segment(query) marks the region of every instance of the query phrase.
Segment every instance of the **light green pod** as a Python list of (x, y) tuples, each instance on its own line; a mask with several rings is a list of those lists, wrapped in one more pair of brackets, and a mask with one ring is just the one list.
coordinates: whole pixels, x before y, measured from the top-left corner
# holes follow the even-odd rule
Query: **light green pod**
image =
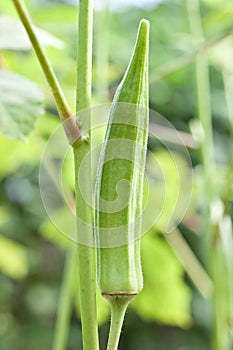
[(143, 281), (141, 265), (140, 246), (142, 203), (143, 184), (148, 134), (148, 50), (149, 22), (141, 19), (135, 46), (131, 60), (121, 83), (116, 92), (111, 109), (109, 121), (105, 137), (105, 141), (101, 151), (96, 183), (95, 194), (96, 209), (95, 214), (95, 232), (97, 240), (97, 260), (98, 282), (101, 293), (109, 299), (115, 296), (125, 296), (130, 298), (139, 293), (143, 287)]

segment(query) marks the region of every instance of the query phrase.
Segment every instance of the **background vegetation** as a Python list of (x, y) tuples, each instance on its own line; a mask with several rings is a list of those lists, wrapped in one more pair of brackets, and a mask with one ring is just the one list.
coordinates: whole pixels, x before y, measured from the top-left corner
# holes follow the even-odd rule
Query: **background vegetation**
[[(143, 17), (151, 21), (150, 84), (150, 107), (164, 116), (179, 130), (183, 132), (191, 158), (194, 176), (192, 200), (186, 216), (174, 234), (164, 235), (165, 227), (162, 220), (143, 237), (142, 252), (145, 281), (144, 292), (137, 297), (128, 311), (120, 346), (121, 350), (142, 349), (170, 350), (177, 349), (208, 350), (214, 338), (213, 333), (217, 313), (223, 325), (221, 333), (230, 338), (230, 327), (232, 332), (233, 289), (232, 234), (233, 126), (233, 36), (232, 31), (233, 5), (231, 0), (202, 0), (200, 13), (196, 1), (168, 0), (159, 2), (149, 1), (142, 4), (136, 2), (113, 3), (106, 11), (107, 1), (96, 8), (94, 34), (93, 105), (110, 101), (126, 67), (132, 50), (139, 19)], [(0, 146), (0, 315), (0, 350), (51, 349), (62, 277), (65, 253), (70, 243), (49, 221), (40, 197), (38, 178), (41, 153), (50, 135), (60, 123), (55, 106), (34, 54), (20, 29), (18, 20), (11, 1), (0, 3)], [(75, 1), (26, 1), (36, 25), (43, 29), (41, 37), (70, 104), (75, 110), (75, 76), (77, 12)], [(173, 194), (187, 183), (186, 170), (181, 171), (181, 183), (177, 183), (176, 170), (163, 146), (151, 137), (149, 147), (165, 172), (168, 191), (166, 206), (168, 213), (173, 204)], [(68, 350), (81, 348), (81, 330), (78, 307), (73, 308)], [(100, 335), (102, 344), (106, 342), (109, 315), (107, 305), (101, 300), (99, 306)], [(159, 179), (153, 183), (155, 211), (159, 204)], [(68, 165), (64, 172), (64, 181), (72, 187), (72, 170)], [(148, 177), (154, 178), (156, 172), (148, 159)], [(221, 350), (232, 349), (231, 341), (227, 340)], [(183, 164), (182, 156), (177, 153), (176, 163)], [(201, 14), (204, 33), (198, 23)], [(205, 72), (205, 67), (209, 67), (209, 79)], [(211, 111), (211, 123), (208, 123), (208, 115)], [(209, 97), (212, 104), (208, 110)], [(22, 120), (20, 129), (17, 121)]]

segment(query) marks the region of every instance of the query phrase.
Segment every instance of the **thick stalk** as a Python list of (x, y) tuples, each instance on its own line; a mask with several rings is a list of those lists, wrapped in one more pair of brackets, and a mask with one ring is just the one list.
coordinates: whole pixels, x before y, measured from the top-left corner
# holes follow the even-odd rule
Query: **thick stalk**
[[(82, 324), (83, 350), (99, 350), (97, 314), (96, 303), (96, 277), (95, 252), (93, 235), (92, 208), (92, 193), (91, 164), (90, 157), (85, 167), (81, 169), (81, 164), (84, 158), (91, 151), (90, 142), (90, 111), (87, 109), (91, 107), (92, 66), (92, 39), (93, 17), (93, 5), (92, 0), (79, 0), (78, 36), (77, 74), (77, 85), (76, 108), (77, 113), (86, 108), (86, 113), (80, 113), (79, 120), (80, 124), (86, 129), (86, 133), (82, 139), (74, 146), (75, 178), (76, 205), (77, 223), (78, 256), (79, 284), (78, 282), (80, 304), (81, 320)], [(79, 178), (80, 175), (85, 178), (85, 188), (80, 189)], [(79, 243), (81, 235), (87, 238), (87, 245)], [(81, 195), (85, 192), (85, 198)], [(83, 226), (82, 222), (86, 223)]]
[(47, 81), (47, 82), (51, 89), (51, 91), (55, 100), (60, 117), (62, 121), (67, 121), (64, 125), (67, 136), (71, 144), (75, 140), (80, 139), (81, 135), (80, 131), (72, 115), (71, 111), (64, 95), (60, 85), (55, 75), (51, 65), (44, 49), (38, 39), (38, 37), (28, 11), (25, 5), (23, 0), (12, 0), (22, 23), (24, 26), (33, 47)]
[(62, 285), (60, 293), (57, 318), (55, 329), (55, 333), (53, 345), (53, 350), (65, 350), (67, 347), (67, 343), (69, 330), (70, 320), (72, 308), (73, 290), (75, 273), (75, 266), (77, 262), (77, 252), (76, 254), (77, 249), (76, 245), (72, 242), (72, 246), (66, 256), (66, 259), (64, 271)]

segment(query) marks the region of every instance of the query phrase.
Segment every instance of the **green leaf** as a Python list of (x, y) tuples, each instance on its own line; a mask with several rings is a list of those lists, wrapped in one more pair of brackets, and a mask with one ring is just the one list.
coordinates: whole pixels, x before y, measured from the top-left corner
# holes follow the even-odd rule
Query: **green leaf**
[(15, 279), (20, 279), (26, 276), (26, 275), (28, 271), (28, 263), (27, 259), (26, 250), (23, 246), (18, 243), (8, 239), (2, 236), (0, 236), (0, 270), (4, 272), (7, 275)]
[(163, 238), (151, 232), (145, 235), (142, 240), (142, 260), (144, 279), (145, 282), (143, 291), (138, 295), (132, 303), (132, 306), (142, 318), (148, 321), (158, 321), (165, 324), (174, 325), (185, 327), (189, 326), (191, 322), (190, 309), (189, 311), (191, 297), (191, 293), (189, 289), (185, 284), (183, 279), (184, 275), (183, 269), (176, 257)]
[[(19, 167), (23, 165), (30, 166), (38, 164), (41, 155), (42, 149), (38, 147), (38, 143), (32, 133), (28, 139), (28, 143), (24, 143), (19, 140), (12, 140), (0, 134), (0, 150), (7, 150), (7, 152), (1, 152), (0, 173), (0, 178), (5, 176), (16, 171)], [(0, 131), (1, 133), (1, 126)]]
[(31, 81), (19, 75), (7, 71), (1, 70), (0, 73), (0, 133), (12, 139), (20, 139), (24, 140), (27, 135), (34, 129), (37, 116), (42, 113), (43, 93), (37, 85)]

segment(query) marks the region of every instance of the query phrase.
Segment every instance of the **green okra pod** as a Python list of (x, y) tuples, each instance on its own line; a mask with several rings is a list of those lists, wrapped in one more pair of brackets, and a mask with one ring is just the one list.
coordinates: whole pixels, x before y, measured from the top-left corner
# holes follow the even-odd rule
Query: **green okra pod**
[(133, 54), (125, 74), (117, 90), (111, 107), (109, 121), (100, 157), (96, 180), (95, 195), (96, 208), (95, 213), (95, 232), (97, 240), (97, 256), (98, 284), (102, 295), (108, 299), (111, 305), (112, 317), (108, 350), (117, 348), (120, 331), (124, 316), (125, 310), (130, 300), (142, 290), (143, 286), (140, 251), (140, 245), (143, 187), (144, 173), (148, 133), (148, 53), (149, 21), (141, 20)]

